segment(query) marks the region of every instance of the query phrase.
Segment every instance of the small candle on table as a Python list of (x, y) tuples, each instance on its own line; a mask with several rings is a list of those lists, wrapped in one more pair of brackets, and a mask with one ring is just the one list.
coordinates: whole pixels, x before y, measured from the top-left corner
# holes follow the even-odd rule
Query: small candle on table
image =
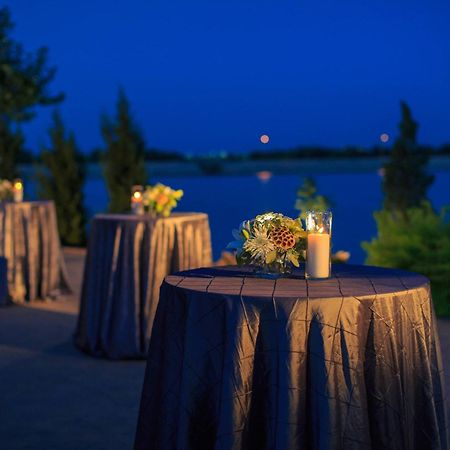
[(330, 234), (321, 232), (323, 230), (319, 228), (318, 232), (309, 232), (307, 238), (307, 273), (310, 278), (328, 278), (330, 275)]
[(14, 202), (22, 202), (23, 200), (23, 184), (22, 180), (18, 179), (17, 179), (13, 181), (13, 198)]
[(137, 190), (132, 193), (131, 200), (131, 208), (134, 214), (142, 214), (144, 213), (143, 204), (143, 195), (141, 191)]

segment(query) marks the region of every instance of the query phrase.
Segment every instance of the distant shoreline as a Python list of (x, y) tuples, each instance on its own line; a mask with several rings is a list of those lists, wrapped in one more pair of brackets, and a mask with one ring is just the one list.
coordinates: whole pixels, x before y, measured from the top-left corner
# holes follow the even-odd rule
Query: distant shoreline
[[(159, 177), (182, 176), (231, 176), (254, 175), (260, 172), (269, 172), (276, 175), (290, 175), (311, 176), (324, 174), (361, 173), (368, 173), (377, 172), (388, 158), (384, 157), (346, 158), (340, 157), (338, 158), (324, 158), (270, 159), (230, 161), (217, 159), (207, 160), (201, 164), (197, 161), (158, 161), (146, 163), (151, 178)], [(430, 157), (428, 169), (432, 172), (445, 172), (450, 171), (450, 155)], [(87, 171), (87, 177), (92, 178), (102, 177), (102, 171), (99, 163), (89, 163), (86, 165)], [(33, 176), (39, 166), (31, 164), (19, 165), (20, 172), (25, 176)]]

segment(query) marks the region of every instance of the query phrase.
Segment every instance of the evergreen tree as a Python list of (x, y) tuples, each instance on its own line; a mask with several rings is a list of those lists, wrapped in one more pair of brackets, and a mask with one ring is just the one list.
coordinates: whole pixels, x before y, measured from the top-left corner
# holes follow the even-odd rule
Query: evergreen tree
[(401, 102), (402, 118), (401, 122), (399, 123), (400, 135), (394, 144), (388, 163), (384, 166), (385, 172), (383, 183), (383, 188), (385, 195), (384, 208), (390, 211), (395, 211), (405, 215), (408, 208), (418, 207), (427, 199), (427, 189), (432, 183), (434, 177), (426, 173), (426, 166), (428, 162), (428, 156), (423, 152), (418, 152), (416, 141), (416, 137), (418, 125), (413, 119), (409, 107), (405, 102)]
[(130, 115), (130, 110), (129, 103), (125, 95), (124, 91), (120, 88), (117, 103), (117, 111), (115, 120), (111, 120), (106, 116), (103, 117), (102, 128), (102, 132), (106, 145), (106, 150), (103, 157), (104, 172), (110, 200), (109, 207), (109, 212), (123, 212), (130, 210), (130, 199), (131, 189), (133, 185), (140, 184), (144, 185), (147, 181), (148, 176), (145, 165), (145, 145), (144, 140), (138, 128)]
[(66, 132), (63, 122), (59, 114), (55, 112), (53, 116), (53, 124), (49, 132), (51, 146), (43, 150), (41, 156), (43, 164), (46, 170), (39, 175), (41, 197), (54, 200), (56, 208), (59, 232), (63, 244), (76, 246), (85, 244), (85, 229), (86, 217), (84, 205), (83, 187), (85, 179), (85, 172), (81, 154), (77, 148), (73, 134)]
[(399, 125), (400, 135), (394, 145), (389, 162), (385, 165), (385, 176), (383, 187), (385, 194), (384, 209), (374, 214), (378, 231), (377, 236), (370, 241), (362, 244), (367, 253), (366, 263), (388, 267), (405, 269), (422, 273), (430, 278), (433, 299), (436, 311), (440, 315), (450, 315), (450, 290), (448, 281), (450, 274), (450, 226), (448, 218), (448, 208), (444, 208), (439, 214), (434, 211), (431, 205), (426, 199), (427, 190), (434, 178), (426, 173), (427, 154), (418, 152), (416, 141), (418, 125), (413, 119), (407, 105), (402, 103), (402, 120)]
[(2, 7), (0, 11), (0, 163), (2, 167), (2, 176), (9, 178), (17, 174), (17, 159), (22, 147), (23, 141), (18, 125), (19, 123), (30, 120), (35, 116), (35, 106), (45, 106), (59, 102), (63, 99), (63, 94), (53, 95), (49, 94), (48, 88), (56, 73), (56, 68), (47, 68), (47, 49), (43, 47), (32, 53), (25, 52), (21, 44), (13, 40), (9, 35), (14, 28), (8, 7)]
[(24, 140), (22, 135), (19, 130), (15, 132), (11, 130), (11, 125), (9, 120), (4, 121), (0, 120), (0, 179), (7, 179), (11, 180), (19, 176), (17, 169), (17, 159), (22, 150)]

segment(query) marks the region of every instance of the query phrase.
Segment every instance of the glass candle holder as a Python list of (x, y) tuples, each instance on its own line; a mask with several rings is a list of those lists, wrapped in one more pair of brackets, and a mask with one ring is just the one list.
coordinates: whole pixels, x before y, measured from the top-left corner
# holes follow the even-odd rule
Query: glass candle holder
[(314, 211), (308, 211), (306, 219), (307, 243), (306, 264), (305, 277), (313, 279), (322, 279), (331, 277), (331, 240), (332, 218), (332, 213), (328, 211), (324, 212)]
[(23, 200), (23, 194), (24, 190), (23, 183), (21, 179), (14, 179), (13, 182), (13, 198), (14, 202), (22, 202)]
[(131, 200), (131, 209), (132, 213), (139, 215), (140, 215), (144, 214), (143, 195), (144, 189), (142, 185), (134, 185), (133, 187), (132, 185)]

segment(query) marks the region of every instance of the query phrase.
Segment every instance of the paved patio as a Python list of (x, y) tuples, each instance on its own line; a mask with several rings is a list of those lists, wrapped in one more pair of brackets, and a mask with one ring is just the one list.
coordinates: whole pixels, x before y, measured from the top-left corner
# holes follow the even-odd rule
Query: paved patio
[[(114, 362), (92, 358), (79, 352), (73, 347), (71, 337), (75, 327), (84, 258), (84, 250), (65, 249), (65, 256), (75, 293), (69, 298), (55, 302), (33, 304), (29, 306), (14, 306), (0, 309), (0, 448), (7, 450), (107, 450), (126, 450), (132, 447), (139, 403), (140, 392), (145, 368), (145, 361)], [(450, 320), (438, 320), (448, 391), (450, 370)]]

